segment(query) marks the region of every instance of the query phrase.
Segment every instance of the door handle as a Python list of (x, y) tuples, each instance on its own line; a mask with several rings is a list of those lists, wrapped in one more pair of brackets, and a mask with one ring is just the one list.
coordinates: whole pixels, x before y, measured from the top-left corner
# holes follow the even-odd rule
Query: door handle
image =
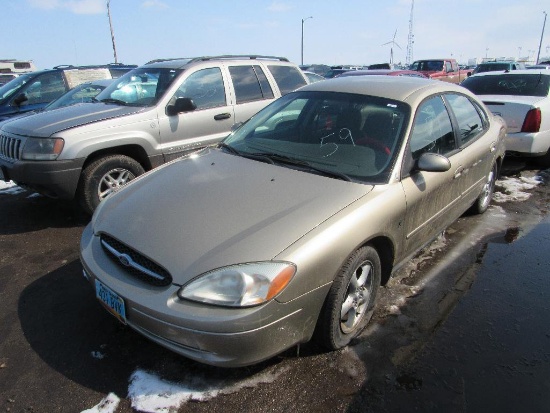
[(464, 171), (464, 168), (461, 166), (455, 170), (454, 176), (454, 180), (455, 179), (461, 178), (460, 177)]
[(222, 114), (218, 114), (214, 116), (214, 120), (222, 120), (231, 118), (231, 114), (229, 113), (224, 113)]

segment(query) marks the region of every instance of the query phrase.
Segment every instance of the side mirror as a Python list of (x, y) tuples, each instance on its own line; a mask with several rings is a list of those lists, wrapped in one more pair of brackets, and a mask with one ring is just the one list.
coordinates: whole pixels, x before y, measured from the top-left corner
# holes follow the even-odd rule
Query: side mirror
[(176, 99), (174, 103), (167, 106), (166, 110), (167, 116), (174, 116), (180, 113), (193, 111), (197, 108), (193, 101), (189, 98), (181, 97)]
[(451, 167), (450, 160), (446, 157), (442, 155), (435, 153), (423, 153), (417, 161), (415, 169), (420, 171), (433, 172), (444, 172), (448, 171)]
[(19, 106), (24, 102), (28, 100), (28, 98), (26, 94), (24, 93), (22, 93), (15, 97), (15, 98), (13, 101), (14, 104), (18, 106)]

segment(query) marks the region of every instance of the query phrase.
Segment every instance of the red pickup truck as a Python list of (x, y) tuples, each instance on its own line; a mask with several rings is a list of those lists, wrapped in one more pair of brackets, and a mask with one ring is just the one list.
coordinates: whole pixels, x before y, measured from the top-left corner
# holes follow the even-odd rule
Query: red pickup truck
[(455, 59), (428, 59), (424, 60), (420, 60), (414, 61), (410, 68), (410, 69), (421, 73), (430, 78), (449, 82), (458, 84), (464, 80), (464, 79), (472, 74), (472, 70), (470, 69), (464, 70), (459, 68), (458, 64)]

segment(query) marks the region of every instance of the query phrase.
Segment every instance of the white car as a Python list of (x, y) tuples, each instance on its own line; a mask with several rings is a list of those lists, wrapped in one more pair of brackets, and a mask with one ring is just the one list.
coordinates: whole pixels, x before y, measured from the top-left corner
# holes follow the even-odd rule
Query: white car
[(502, 116), (507, 124), (506, 150), (508, 155), (516, 156), (535, 157), (541, 166), (546, 167), (550, 166), (550, 73), (546, 70), (519, 70), (507, 72), (490, 72), (473, 75), (460, 84), (480, 97), (487, 107), (495, 114)]

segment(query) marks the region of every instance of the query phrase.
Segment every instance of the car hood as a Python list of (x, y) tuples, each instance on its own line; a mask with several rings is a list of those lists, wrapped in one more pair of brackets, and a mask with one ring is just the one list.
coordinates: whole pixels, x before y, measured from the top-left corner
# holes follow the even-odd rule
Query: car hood
[(123, 116), (135, 113), (148, 108), (123, 106), (111, 104), (97, 103), (83, 103), (52, 110), (43, 111), (18, 118), (4, 124), (2, 128), (4, 131), (18, 135), (23, 135), (37, 137), (49, 137), (63, 130), (95, 122)]
[(105, 232), (166, 268), (172, 275), (175, 284), (183, 284), (198, 275), (210, 270), (233, 264), (273, 259), (290, 245), (333, 215), (372, 190), (373, 186), (349, 182), (235, 156), (213, 149), (205, 149), (197, 154), (172, 162), (138, 178), (102, 203), (93, 217), (93, 230), (96, 235)]

